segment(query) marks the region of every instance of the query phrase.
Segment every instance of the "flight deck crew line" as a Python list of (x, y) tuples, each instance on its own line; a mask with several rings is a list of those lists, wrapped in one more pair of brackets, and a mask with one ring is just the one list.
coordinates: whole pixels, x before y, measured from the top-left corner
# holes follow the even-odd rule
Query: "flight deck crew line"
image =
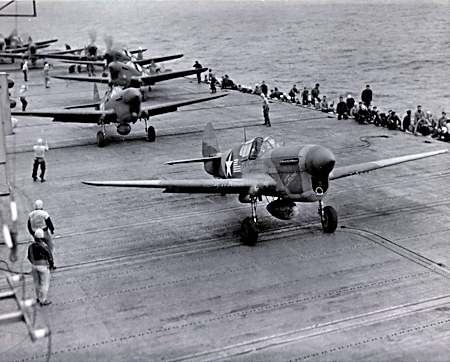
[[(338, 120), (352, 118), (362, 124), (373, 124), (377, 126), (385, 127), (391, 130), (399, 130), (408, 133), (430, 137), (440, 140), (446, 141), (450, 141), (450, 130), (448, 126), (448, 120), (446, 112), (442, 111), (440, 118), (434, 117), (431, 111), (423, 112), (420, 105), (413, 117), (410, 110), (408, 110), (402, 121), (394, 110), (389, 110), (387, 114), (378, 110), (376, 106), (372, 106), (373, 92), (368, 84), (361, 94), (361, 102), (357, 103), (349, 93), (345, 102), (342, 95), (334, 108), (334, 100), (329, 106), (326, 98), (319, 101), (318, 97), (320, 85), (317, 83), (315, 88), (310, 92), (314, 94), (311, 96), (307, 87), (299, 94), (296, 90), (296, 85), (294, 85), (289, 94), (279, 91), (276, 87), (271, 91), (269, 96), (271, 100), (277, 100), (290, 102), (320, 111), (325, 112), (331, 115), (337, 116)], [(264, 89), (268, 88), (263, 80), (263, 85), (255, 84), (255, 89), (240, 85), (237, 88), (240, 92), (260, 95), (265, 93)]]

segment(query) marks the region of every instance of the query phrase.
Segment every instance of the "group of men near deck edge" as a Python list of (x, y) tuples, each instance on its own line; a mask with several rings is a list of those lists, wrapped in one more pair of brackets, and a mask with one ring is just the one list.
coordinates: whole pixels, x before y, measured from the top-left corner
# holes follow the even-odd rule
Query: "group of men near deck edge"
[(308, 107), (312, 107), (323, 112), (335, 114), (339, 120), (343, 119), (353, 118), (360, 123), (365, 124), (372, 124), (394, 130), (399, 130), (417, 135), (427, 136), (446, 141), (450, 141), (450, 131), (447, 125), (448, 119), (444, 110), (439, 118), (433, 116), (431, 111), (424, 112), (419, 104), (413, 114), (411, 110), (407, 111), (405, 116), (401, 120), (394, 110), (389, 110), (387, 114), (378, 110), (376, 106), (372, 106), (373, 93), (369, 85), (361, 92), (361, 102), (356, 102), (354, 98), (349, 94), (346, 100), (342, 96), (334, 109), (334, 101), (330, 106), (324, 94), (321, 101), (319, 96), (320, 92), (319, 88), (320, 84), (316, 84), (309, 94), (307, 87), (300, 93), (295, 84), (288, 93), (284, 93), (275, 88), (269, 94), (267, 86), (263, 80), (261, 85), (255, 84), (255, 90), (246, 90), (246, 92), (250, 92), (261, 96), (263, 101), (263, 113), (265, 121), (264, 125), (270, 126), (268, 99), (276, 99), (291, 102)]

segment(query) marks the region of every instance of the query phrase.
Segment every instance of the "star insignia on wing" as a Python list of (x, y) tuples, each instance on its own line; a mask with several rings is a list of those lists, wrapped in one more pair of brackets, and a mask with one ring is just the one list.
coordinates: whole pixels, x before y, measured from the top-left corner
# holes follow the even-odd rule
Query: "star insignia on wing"
[(232, 177), (232, 171), (233, 161), (232, 152), (230, 152), (229, 156), (227, 158), (226, 163), (225, 161), (226, 167), (226, 177)]

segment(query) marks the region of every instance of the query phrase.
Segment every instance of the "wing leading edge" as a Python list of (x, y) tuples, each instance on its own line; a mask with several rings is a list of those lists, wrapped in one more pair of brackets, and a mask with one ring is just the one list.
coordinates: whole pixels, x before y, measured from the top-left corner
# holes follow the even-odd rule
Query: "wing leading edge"
[(105, 123), (115, 122), (114, 121), (116, 117), (115, 111), (112, 109), (104, 111), (96, 110), (83, 110), (49, 111), (29, 111), (21, 112), (17, 111), (11, 112), (11, 115), (16, 116), (25, 116), (46, 117), (53, 118), (53, 122), (79, 123), (92, 124), (97, 124), (102, 117)]
[(364, 173), (378, 169), (391, 166), (398, 164), (420, 159), (429, 157), (449, 152), (446, 150), (438, 150), (440, 151), (435, 151), (413, 155), (404, 156), (381, 160), (363, 163), (342, 167), (336, 168), (330, 173), (329, 178), (331, 180), (337, 179), (354, 175)]
[(83, 181), (84, 184), (94, 186), (123, 187), (148, 188), (160, 188), (165, 189), (164, 192), (171, 193), (220, 193), (235, 194), (248, 193), (249, 189), (259, 189), (264, 194), (265, 190), (276, 189), (276, 181), (268, 175), (255, 175), (255, 178), (235, 179), (198, 179), (164, 180), (121, 181)]

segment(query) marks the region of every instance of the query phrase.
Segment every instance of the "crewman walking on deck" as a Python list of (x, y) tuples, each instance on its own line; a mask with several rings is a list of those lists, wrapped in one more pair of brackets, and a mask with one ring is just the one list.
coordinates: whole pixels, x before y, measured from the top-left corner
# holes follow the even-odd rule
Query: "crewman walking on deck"
[(20, 100), (22, 104), (22, 111), (25, 111), (28, 104), (25, 93), (27, 92), (27, 87), (24, 85), (22, 85), (20, 90), (19, 93)]
[(270, 117), (269, 116), (269, 102), (267, 98), (264, 94), (261, 94), (261, 97), (263, 101), (263, 107), (264, 125), (267, 127), (271, 127)]
[(49, 249), (44, 242), (44, 233), (42, 229), (37, 229), (34, 235), (34, 241), (28, 248), (28, 259), (32, 265), (32, 274), (35, 286), (37, 301), (41, 306), (45, 306), (51, 304), (51, 301), (47, 300), (47, 296), (50, 284), (50, 269), (54, 269), (53, 258), (52, 252)]
[(36, 181), (37, 179), (37, 171), (39, 166), (41, 171), (40, 175), (41, 181), (41, 182), (45, 182), (44, 176), (45, 174), (46, 169), (45, 156), (45, 151), (48, 151), (49, 149), (47, 142), (48, 141), (45, 141), (45, 145), (43, 144), (43, 140), (38, 138), (37, 143), (34, 147), (33, 146), (35, 159), (34, 160), (32, 175), (33, 180)]
[(44, 232), (43, 237), (45, 242), (49, 248), (49, 249), (53, 254), (54, 247), (50, 233), (53, 234), (54, 232), (54, 226), (48, 212), (43, 210), (43, 204), (42, 200), (36, 200), (34, 206), (35, 210), (30, 213), (28, 218), (27, 227), (30, 234), (33, 235), (35, 234), (36, 230), (40, 229)]
[(25, 61), (22, 67), (22, 69), (24, 76), (24, 81), (27, 82), (28, 82), (28, 63), (29, 62)]
[(44, 66), (44, 70), (43, 71), (44, 75), (45, 87), (48, 88), (49, 88), (50, 76), (50, 65), (46, 62)]

